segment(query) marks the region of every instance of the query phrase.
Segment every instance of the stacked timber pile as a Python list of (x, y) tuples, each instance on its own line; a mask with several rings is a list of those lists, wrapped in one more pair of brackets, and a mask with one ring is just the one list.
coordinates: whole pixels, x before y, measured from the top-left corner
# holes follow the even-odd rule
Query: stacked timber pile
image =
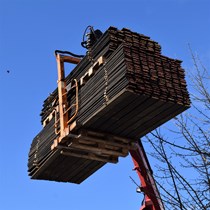
[[(55, 133), (55, 118), (59, 117), (56, 107), (58, 106), (58, 93), (57, 88), (44, 102), (41, 114), (41, 120), (44, 127), (42, 131), (34, 138), (29, 155), (29, 160), (28, 167), (30, 176), (35, 179), (43, 179), (68, 182), (80, 183), (101, 167), (107, 162), (117, 162), (119, 156), (126, 157), (131, 142), (145, 135), (162, 124), (189, 108), (190, 102), (185, 80), (184, 71), (181, 66), (181, 61), (169, 58), (165, 56), (161, 55), (161, 48), (159, 44), (148, 37), (131, 31), (126, 29), (119, 30), (111, 26), (96, 43), (92, 48), (90, 53), (84, 57), (66, 78), (68, 94), (67, 95), (69, 104), (75, 104), (76, 98), (74, 89), (70, 87), (75, 79), (79, 82), (78, 112), (74, 120), (74, 126), (71, 132), (76, 135), (80, 134), (83, 130), (101, 133), (98, 137), (94, 135), (95, 142), (99, 139), (110, 144), (106, 149), (104, 154), (99, 153), (92, 155), (80, 147), (74, 147), (73, 141), (68, 145), (68, 149), (51, 149), (53, 142), (59, 134)], [(90, 138), (87, 134), (79, 141), (84, 143)], [(74, 107), (69, 111), (69, 119), (73, 116), (75, 112)], [(111, 155), (107, 150), (111, 150), (116, 155)], [(123, 145), (122, 149), (119, 144)]]

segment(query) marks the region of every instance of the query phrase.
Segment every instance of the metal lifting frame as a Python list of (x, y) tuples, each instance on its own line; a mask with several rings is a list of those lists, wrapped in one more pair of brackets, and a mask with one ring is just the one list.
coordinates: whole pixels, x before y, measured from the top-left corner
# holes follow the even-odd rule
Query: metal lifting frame
[(140, 209), (141, 210), (163, 210), (165, 209), (162, 202), (161, 198), (154, 179), (152, 173), (152, 171), (145, 152), (142, 144), (140, 140), (136, 143), (136, 149), (131, 150), (129, 151), (133, 161), (134, 165), (134, 169), (137, 173), (141, 183), (140, 189), (144, 194), (144, 202)]
[[(81, 59), (70, 56), (63, 56), (59, 54), (56, 54), (57, 65), (58, 73), (58, 82), (57, 80), (58, 86), (58, 91), (59, 107), (58, 105), (60, 128), (60, 133), (59, 138), (55, 141), (53, 146), (52, 147), (52, 148), (56, 147), (59, 142), (61, 142), (62, 139), (68, 135), (69, 135), (70, 129), (70, 128), (69, 124), (72, 119), (72, 117), (69, 121), (68, 116), (68, 110), (72, 107), (68, 107), (67, 96), (66, 83), (65, 79), (65, 75), (64, 64), (65, 62), (73, 64), (77, 64), (79, 63)], [(78, 86), (77, 81), (73, 80), (75, 81), (76, 88), (76, 92), (78, 92)], [(78, 109), (78, 102), (76, 102), (75, 107), (76, 105), (76, 109), (75, 114), (77, 113)], [(55, 122), (55, 127), (57, 123), (58, 122)]]

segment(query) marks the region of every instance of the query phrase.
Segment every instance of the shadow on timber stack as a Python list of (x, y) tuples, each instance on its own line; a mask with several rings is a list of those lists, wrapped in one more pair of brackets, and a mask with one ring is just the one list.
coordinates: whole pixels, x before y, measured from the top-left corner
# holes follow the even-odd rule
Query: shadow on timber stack
[[(107, 163), (117, 163), (119, 157), (126, 157), (130, 150), (134, 150), (137, 140), (190, 107), (190, 103), (189, 95), (186, 86), (184, 71), (181, 66), (181, 61), (169, 58), (165, 56), (161, 55), (161, 48), (159, 44), (148, 37), (141, 34), (136, 33), (124, 28), (121, 31), (114, 27), (110, 27), (93, 45), (90, 52), (82, 59), (72, 57), (58, 54), (56, 55), (58, 66), (58, 87), (44, 102), (41, 117), (43, 128), (39, 134), (35, 137), (31, 145), (29, 154), (28, 167), (29, 176), (33, 179), (37, 179), (77, 183), (79, 184)], [(77, 64), (70, 74), (65, 77), (64, 70), (64, 62)]]

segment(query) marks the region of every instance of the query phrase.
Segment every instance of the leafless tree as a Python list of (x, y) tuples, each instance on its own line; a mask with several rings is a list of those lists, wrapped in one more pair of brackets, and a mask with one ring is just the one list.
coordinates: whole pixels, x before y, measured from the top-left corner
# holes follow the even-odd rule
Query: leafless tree
[(166, 209), (200, 210), (205, 210), (210, 209), (210, 93), (209, 89), (210, 77), (209, 73), (198, 57), (194, 55), (190, 47), (194, 68), (187, 74), (189, 81), (188, 83), (191, 94), (192, 105), (190, 109), (173, 120), (173, 126), (162, 128), (155, 131), (143, 139), (144, 146), (153, 148), (148, 149), (150, 158), (152, 158), (155, 163), (156, 170), (154, 170), (154, 175), (162, 197)]

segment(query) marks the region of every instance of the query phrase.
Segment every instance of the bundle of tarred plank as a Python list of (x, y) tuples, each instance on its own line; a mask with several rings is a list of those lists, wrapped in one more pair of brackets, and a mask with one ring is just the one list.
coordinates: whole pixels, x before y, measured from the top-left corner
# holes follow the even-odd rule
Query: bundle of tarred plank
[[(108, 134), (115, 136), (132, 141), (140, 138), (187, 109), (190, 105), (189, 95), (187, 90), (184, 71), (181, 66), (181, 61), (170, 58), (162, 55), (160, 45), (146, 36), (138, 33), (133, 32), (125, 28), (121, 30), (111, 26), (94, 45), (91, 50), (70, 73), (66, 78), (67, 87), (71, 86), (73, 79), (79, 81), (78, 112), (74, 120), (76, 123), (72, 133), (78, 133), (84, 129), (90, 131)], [(85, 158), (84, 151), (76, 151), (82, 153), (81, 157), (70, 152), (66, 155), (62, 155), (60, 150), (52, 150), (52, 145), (57, 136), (55, 129), (55, 116), (57, 113), (53, 115), (55, 108), (58, 104), (58, 93), (57, 88), (44, 102), (41, 114), (41, 121), (44, 127), (40, 133), (33, 140), (29, 154), (28, 168), (29, 174), (33, 179), (41, 179), (67, 182), (80, 183), (104, 165), (106, 161), (95, 158)], [(76, 98), (74, 89), (68, 88), (67, 96), (69, 104), (75, 104)], [(96, 71), (89, 71), (94, 65), (98, 65)], [(75, 114), (74, 110), (70, 110), (69, 117)], [(101, 57), (103, 61), (99, 66), (97, 62)], [(116, 158), (113, 162), (117, 162)]]

